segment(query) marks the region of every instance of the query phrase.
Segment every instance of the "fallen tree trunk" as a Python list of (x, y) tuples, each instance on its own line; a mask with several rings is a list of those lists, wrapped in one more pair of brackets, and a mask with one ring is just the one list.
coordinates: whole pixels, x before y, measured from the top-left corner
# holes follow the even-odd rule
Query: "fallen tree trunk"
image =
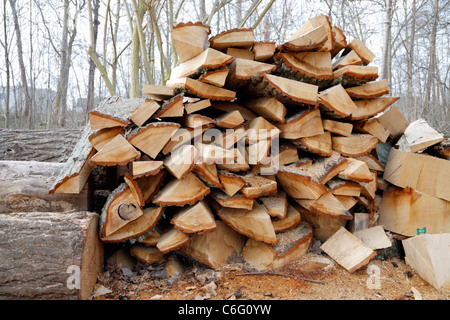
[(24, 212), (0, 214), (0, 262), (0, 299), (54, 299), (58, 300), (81, 299), (88, 299), (97, 281), (97, 275), (103, 268), (103, 246), (98, 236), (98, 215), (87, 211), (63, 212)]

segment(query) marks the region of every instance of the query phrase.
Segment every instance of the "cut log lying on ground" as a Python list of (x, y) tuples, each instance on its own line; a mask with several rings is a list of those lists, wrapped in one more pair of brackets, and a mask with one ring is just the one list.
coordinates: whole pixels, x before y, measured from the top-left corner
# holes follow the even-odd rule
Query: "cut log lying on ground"
[[(448, 160), (433, 158), (426, 153), (441, 140), (435, 134), (419, 139), (412, 137), (407, 122), (393, 104), (399, 98), (388, 96), (387, 80), (378, 80), (378, 67), (369, 65), (375, 56), (361, 41), (355, 40), (348, 44), (343, 32), (322, 14), (310, 19), (284, 43), (279, 45), (257, 41), (253, 29), (232, 29), (209, 38), (211, 28), (200, 23), (181, 23), (171, 30), (176, 53), (182, 62), (172, 70), (166, 85), (143, 85), (142, 98), (125, 100), (114, 97), (103, 101), (90, 115), (91, 122), (52, 193), (73, 191), (77, 194), (83, 188), (93, 166), (98, 170), (106, 167), (115, 180), (107, 187), (102, 206), (99, 233), (104, 243), (133, 243), (131, 252), (142, 264), (165, 263), (172, 252), (180, 253), (215, 269), (233, 261), (244, 261), (257, 269), (275, 269), (285, 266), (305, 253), (313, 236), (322, 242), (326, 252), (351, 272), (365, 265), (377, 253), (347, 231), (367, 230), (380, 221), (399, 230), (398, 221), (408, 225), (417, 222), (416, 211), (422, 209), (423, 203), (442, 203), (434, 206), (438, 212), (449, 209), (441, 204), (447, 202)], [(390, 195), (393, 186), (404, 188), (410, 184), (415, 190), (414, 196), (393, 199)], [(422, 154), (400, 151), (405, 141)], [(72, 178), (77, 181), (70, 188), (61, 184)], [(427, 229), (445, 223), (437, 218)], [(415, 156), (427, 158), (423, 160), (405, 160)], [(435, 172), (420, 165), (426, 162)]]
[(0, 257), (2, 264), (0, 271), (0, 295), (1, 299), (64, 300), (86, 300), (90, 297), (97, 280), (97, 275), (102, 272), (103, 264), (103, 244), (98, 237), (98, 214), (84, 211), (75, 211), (73, 212), (23, 212), (0, 214), (0, 223), (2, 231), (0, 237), (2, 245), (0, 249)]

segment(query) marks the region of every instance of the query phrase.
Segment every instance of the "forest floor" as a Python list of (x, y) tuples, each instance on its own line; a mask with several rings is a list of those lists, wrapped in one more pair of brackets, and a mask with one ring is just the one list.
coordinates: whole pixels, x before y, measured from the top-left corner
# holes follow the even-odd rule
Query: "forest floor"
[(420, 277), (404, 260), (397, 258), (382, 261), (373, 259), (369, 264), (352, 273), (350, 273), (326, 255), (308, 252), (303, 258), (273, 273), (260, 273), (249, 269), (242, 263), (229, 264), (218, 270), (214, 270), (193, 262), (177, 277), (165, 277), (164, 265), (152, 266), (137, 265), (133, 269), (123, 268), (119, 265), (108, 264), (98, 282), (93, 299), (98, 300), (450, 300), (450, 283), (437, 290)]

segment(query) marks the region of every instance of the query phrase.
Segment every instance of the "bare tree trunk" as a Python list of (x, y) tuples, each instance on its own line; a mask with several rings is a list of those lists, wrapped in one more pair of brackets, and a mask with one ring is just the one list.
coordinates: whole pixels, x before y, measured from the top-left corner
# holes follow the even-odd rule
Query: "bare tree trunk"
[(432, 31), (430, 41), (430, 45), (429, 56), (430, 54), (429, 66), (426, 85), (424, 109), (422, 115), (425, 119), (429, 114), (431, 110), (430, 109), (431, 92), (433, 81), (435, 77), (435, 71), (436, 49), (436, 39), (438, 19), (439, 5), (439, 0), (434, 0), (433, 14)]
[(3, 15), (4, 39), (4, 43), (3, 45), (5, 54), (6, 72), (6, 85), (5, 108), (5, 127), (9, 129), (9, 124), (10, 112), (9, 108), (10, 98), (10, 72), (9, 51), (8, 42), (7, 29), (7, 25), (6, 4), (7, 0), (3, 0), (3, 10), (4, 8)]
[(24, 62), (23, 57), (23, 51), (21, 35), (20, 24), (19, 26), (18, 16), (16, 8), (16, 0), (9, 0), (12, 12), (16, 33), (17, 47), (18, 55), (18, 59), (20, 70), (21, 75), (22, 87), (24, 99), (24, 106), (22, 110), (22, 118), (28, 121), (27, 125), (30, 129), (31, 125), (30, 117), (31, 111), (31, 99), (28, 88), (26, 71)]
[(414, 56), (416, 25), (416, 0), (413, 0), (412, 5), (411, 32), (409, 36), (409, 42), (410, 40), (409, 49), (409, 55), (407, 67), (408, 67), (407, 72), (408, 79), (407, 84), (407, 92), (408, 96), (409, 106), (413, 106), (414, 113), (413, 115), (414, 119), (417, 119), (417, 106), (413, 97), (414, 93), (413, 92), (413, 66)]
[[(89, 61), (88, 91), (87, 96), (85, 119), (85, 122), (87, 122), (88, 116), (89, 111), (94, 107), (94, 100), (95, 72), (96, 67), (94, 62), (91, 57)], [(92, 30), (93, 34), (91, 36), (91, 45), (94, 51), (96, 50), (97, 39), (98, 33), (98, 27), (100, 23), (99, 20), (99, 12), (100, 0), (93, 0), (93, 13)], [(88, 5), (91, 6), (90, 0)]]
[(388, 87), (392, 86), (391, 85), (390, 73), (391, 55), (391, 38), (392, 16), (392, 0), (385, 0), (385, 22), (384, 39), (383, 54), (382, 59), (383, 63), (381, 75), (381, 79), (386, 79), (388, 83)]

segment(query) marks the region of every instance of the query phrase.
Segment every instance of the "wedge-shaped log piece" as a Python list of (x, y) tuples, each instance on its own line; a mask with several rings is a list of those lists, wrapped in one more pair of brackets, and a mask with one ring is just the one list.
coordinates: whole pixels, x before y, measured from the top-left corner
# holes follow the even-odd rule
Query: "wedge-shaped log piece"
[[(334, 35), (332, 30), (332, 26), (328, 17), (324, 14), (320, 14), (310, 19), (290, 38), (292, 39), (296, 38), (300, 35), (306, 34), (305, 32), (313, 30), (318, 27), (323, 26), (325, 30), (327, 39), (326, 40), (321, 47), (317, 48), (318, 51), (323, 51), (328, 52), (334, 49)], [(307, 50), (310, 51), (312, 50)]]
[(352, 50), (353, 51), (351, 51), (345, 55), (340, 57), (335, 60), (334, 61), (332, 65), (333, 69), (337, 69), (342, 68), (349, 65), (360, 65), (364, 64), (360, 57), (356, 54), (356, 52)]
[(281, 166), (276, 174), (276, 180), (287, 194), (292, 197), (298, 199), (318, 199), (321, 195), (327, 191), (326, 187), (321, 183), (318, 180), (316, 176), (311, 176), (309, 171), (299, 168), (291, 166)]
[(333, 84), (341, 84), (345, 87), (357, 86), (364, 84), (368, 82), (375, 81), (378, 77), (378, 67), (374, 66), (367, 66), (361, 65), (363, 66), (350, 65), (336, 70), (333, 72), (334, 76)]
[(266, 208), (268, 213), (271, 217), (275, 217), (280, 219), (284, 219), (286, 217), (288, 206), (287, 196), (285, 192), (283, 191), (279, 191), (277, 196), (265, 197), (258, 198)]
[(385, 110), (400, 98), (398, 97), (382, 97), (378, 98), (363, 100), (356, 100), (353, 102), (357, 105), (357, 109), (353, 111), (350, 117), (350, 120), (361, 120), (369, 118), (376, 115), (381, 112)]
[(377, 146), (378, 142), (378, 138), (374, 136), (367, 134), (353, 134), (348, 137), (341, 137), (335, 136), (331, 137), (333, 150), (338, 151), (341, 155), (354, 158), (365, 155), (369, 153)]
[(246, 138), (249, 143), (255, 143), (262, 140), (271, 140), (278, 137), (281, 131), (275, 126), (269, 122), (263, 117), (259, 116), (249, 121), (245, 124), (246, 134), (247, 132)]
[(319, 93), (319, 101), (318, 103), (320, 108), (323, 113), (332, 117), (342, 118), (350, 116), (357, 108), (357, 106), (352, 100), (343, 87), (339, 84)]
[(139, 107), (135, 109), (130, 118), (137, 126), (142, 126), (147, 120), (151, 118), (156, 111), (161, 107), (159, 103), (152, 99), (145, 99), (145, 100)]
[[(316, 50), (321, 48), (325, 43), (328, 39), (327, 29), (323, 26), (313, 27), (310, 23), (308, 26), (309, 30), (302, 30), (301, 28), (297, 33), (286, 42), (281, 45), (282, 51), (293, 52), (303, 52)], [(300, 30), (302, 31), (300, 34)]]
[(386, 79), (380, 79), (380, 80), (372, 82), (367, 83), (362, 85), (348, 88), (345, 89), (346, 91), (352, 99), (370, 99), (377, 98), (389, 93), (389, 90)]
[(275, 55), (275, 61), (278, 66), (276, 73), (280, 75), (288, 78), (313, 84), (318, 85), (322, 87), (330, 83), (333, 79), (333, 74), (331, 56), (329, 52), (300, 52), (296, 53), (280, 52)]
[(406, 129), (409, 125), (409, 122), (405, 119), (403, 115), (400, 111), (396, 106), (392, 105), (391, 107), (380, 113), (375, 116), (377, 119), (383, 126), (386, 129), (390, 132), (390, 138), (395, 142), (401, 137)]
[(341, 227), (345, 227), (349, 220), (344, 217), (337, 218), (332, 216), (326, 215), (316, 212), (310, 210), (305, 207), (298, 204), (292, 205), (300, 214), (302, 221), (306, 222), (312, 226), (313, 230), (314, 237), (322, 242), (326, 241)]
[(197, 203), (193, 206), (188, 206), (175, 213), (171, 221), (175, 228), (179, 229), (185, 233), (201, 233), (213, 231), (216, 227), (216, 223), (212, 212), (209, 206), (206, 202), (202, 200)]
[(141, 153), (137, 150), (120, 134), (114, 138), (109, 141), (100, 151), (90, 158), (89, 163), (92, 166), (109, 166), (124, 165), (137, 159), (141, 157)]
[(228, 112), (219, 116), (215, 119), (217, 126), (224, 128), (229, 128), (231, 129), (236, 127), (243, 123), (245, 121), (244, 119), (238, 110)]
[(302, 206), (312, 212), (333, 218), (340, 219), (340, 218), (344, 219), (351, 220), (353, 217), (343, 205), (340, 201), (336, 199), (332, 193), (328, 191), (315, 200), (307, 199), (296, 199), (297, 202)]
[(248, 240), (243, 250), (243, 255), (244, 259), (249, 265), (258, 270), (276, 270), (289, 265), (307, 253), (313, 233), (310, 225), (306, 223), (301, 223), (296, 227), (277, 234), (279, 240), (277, 244), (269, 244), (251, 239)]
[(170, 80), (186, 77), (196, 77), (203, 72), (212, 70), (221, 69), (229, 65), (235, 58), (212, 48), (208, 48), (202, 52), (188, 61), (180, 63), (179, 65), (172, 70)]
[(241, 177), (245, 180), (245, 185), (238, 191), (243, 195), (248, 198), (258, 198), (264, 196), (277, 195), (277, 182), (273, 180), (265, 178), (261, 176), (249, 173)]
[(154, 175), (158, 174), (163, 168), (163, 161), (134, 161), (131, 166), (131, 170), (133, 179)]
[(413, 268), (419, 275), (437, 290), (440, 290), (442, 287), (450, 282), (450, 272), (448, 267), (450, 263), (450, 254), (449, 250), (441, 250), (450, 243), (450, 233), (447, 233), (441, 234), (427, 234), (413, 237), (408, 239), (402, 240), (402, 245), (405, 251), (405, 260), (406, 264)]
[(112, 234), (129, 223), (143, 215), (143, 211), (141, 210), (140, 205), (135, 198), (126, 183), (122, 183), (110, 194), (102, 210), (100, 218), (100, 237), (102, 238), (110, 236)]
[(122, 242), (129, 239), (136, 238), (145, 234), (149, 232), (156, 224), (158, 222), (164, 211), (164, 207), (149, 207), (142, 210), (143, 212), (142, 216), (128, 223), (114, 232), (108, 236), (102, 237), (101, 240), (106, 243), (118, 242)]
[(211, 197), (218, 202), (221, 206), (229, 208), (243, 209), (250, 210), (252, 209), (255, 202), (256, 201), (252, 198), (247, 198), (245, 197), (241, 194), (237, 193), (231, 196), (228, 195), (220, 190), (215, 189), (212, 193)]
[(360, 184), (362, 187), (361, 191), (361, 195), (365, 197), (370, 200), (374, 201), (376, 196), (376, 192), (378, 188), (378, 180), (376, 171), (371, 171), (372, 176), (372, 180), (369, 182), (361, 182)]
[(355, 159), (360, 160), (366, 162), (367, 166), (368, 166), (369, 170), (374, 170), (380, 172), (384, 172), (384, 167), (378, 159), (374, 156), (370, 154), (364, 156), (358, 157)]
[(246, 101), (246, 106), (259, 115), (263, 117), (268, 121), (281, 122), (285, 122), (285, 116), (287, 111), (284, 105), (275, 98), (273, 97), (262, 97), (260, 98), (256, 98)]
[(235, 60), (231, 63), (230, 67), (230, 71), (227, 78), (225, 86), (230, 89), (235, 90), (246, 85), (255, 77), (260, 77), (275, 70), (276, 69), (276, 65), (250, 60), (239, 58), (235, 58)]
[(259, 42), (255, 42), (252, 47), (252, 50), (254, 54), (254, 60), (259, 61), (265, 61), (269, 59), (274, 55), (276, 48), (276, 44), (275, 42), (265, 41), (261, 41)]
[(358, 182), (369, 182), (373, 180), (373, 177), (368, 167), (366, 162), (352, 158), (347, 158), (347, 167), (342, 171), (338, 174), (338, 178)]
[(194, 165), (198, 158), (198, 150), (194, 146), (190, 145), (184, 145), (172, 152), (169, 156), (164, 159), (164, 166), (168, 172), (178, 179), (182, 179), (186, 177), (193, 169)]
[(223, 186), (219, 178), (216, 164), (214, 163), (208, 164), (210, 163), (196, 163), (193, 168), (193, 171), (197, 176), (200, 179), (209, 187), (216, 188), (222, 188)]
[(364, 120), (354, 123), (354, 132), (366, 133), (377, 137), (380, 143), (385, 143), (388, 138), (390, 134), (388, 130), (382, 126), (380, 122), (375, 118), (369, 118), (371, 119)]
[(177, 52), (181, 62), (183, 62), (191, 59), (202, 53), (208, 46), (208, 37), (211, 31), (209, 26), (204, 25), (200, 22), (193, 23), (189, 22), (187, 23), (180, 23), (176, 25), (172, 28), (171, 35), (172, 42)]
[(244, 138), (246, 137), (247, 133), (243, 125), (241, 125), (231, 129), (227, 129), (223, 131), (221, 136), (216, 137), (214, 143), (220, 146), (225, 149), (229, 149), (233, 147), (233, 146)]
[(215, 125), (216, 121), (210, 117), (199, 114), (191, 113), (193, 114), (185, 115), (183, 122), (184, 126), (188, 127), (189, 128), (201, 128), (206, 126)]
[(181, 93), (165, 101), (152, 117), (153, 119), (159, 118), (178, 117), (182, 117), (184, 113), (183, 97), (184, 93)]
[(175, 132), (181, 127), (178, 123), (168, 122), (156, 122), (154, 123), (150, 123), (143, 127), (136, 128), (127, 136), (127, 140), (134, 146), (149, 156), (153, 159), (155, 159), (159, 153)]
[(431, 127), (424, 119), (419, 119), (409, 124), (404, 133), (405, 138), (408, 145), (412, 152), (418, 152), (423, 150), (444, 140), (444, 136)]
[(201, 163), (212, 164), (232, 164), (236, 163), (237, 155), (235, 150), (229, 150), (213, 144), (198, 143), (194, 146), (199, 150), (199, 160)]
[(91, 132), (90, 128), (86, 126), (80, 138), (63, 167), (55, 179), (55, 180), (49, 191), (49, 194), (58, 193), (72, 193), (77, 194), (81, 192), (86, 184), (87, 181), (92, 170), (92, 166), (89, 164), (89, 160), (96, 152), (89, 141), (89, 137)]
[(139, 178), (136, 179), (136, 183), (137, 182), (142, 193), (142, 195), (146, 203), (150, 203), (159, 190), (160, 187), (164, 182), (167, 175), (167, 171), (163, 170), (158, 173), (158, 174), (154, 175), (146, 176)]
[(249, 28), (247, 29), (242, 28), (240, 29), (233, 29), (222, 32), (214, 36), (209, 39), (210, 45), (214, 49), (222, 51), (228, 49), (226, 48), (235, 47), (240, 48), (238, 47), (250, 48), (253, 44), (255, 40), (254, 34), (254, 30)]
[(138, 240), (139, 243), (145, 246), (156, 246), (157, 243), (161, 235), (159, 230), (158, 227), (154, 227), (156, 228), (151, 229), (147, 234), (142, 237), (139, 237)]
[(347, 54), (350, 51), (354, 51), (361, 59), (366, 65), (369, 64), (375, 57), (375, 55), (361, 40), (355, 39), (349, 43), (345, 49), (342, 54), (343, 55)]
[(376, 256), (376, 251), (373, 250), (351, 233), (342, 227), (321, 246), (321, 249), (349, 272), (352, 273), (355, 271), (368, 264), (372, 258)]
[(89, 121), (91, 130), (99, 130), (99, 129), (115, 127), (119, 126), (124, 127), (129, 124), (132, 113), (143, 103), (144, 99), (127, 99), (123, 100), (117, 97), (111, 97), (101, 102), (94, 110), (89, 112)]
[(171, 251), (176, 250), (185, 245), (189, 242), (189, 236), (182, 231), (176, 228), (171, 228), (171, 229), (162, 233), (156, 245), (157, 248), (163, 253), (167, 253)]
[[(305, 83), (265, 73), (263, 81), (262, 95), (268, 94), (276, 98), (284, 104), (293, 105), (316, 105), (318, 96), (318, 86)], [(259, 91), (258, 87), (256, 91)]]
[(234, 100), (236, 96), (236, 92), (205, 83), (199, 80), (196, 80), (186, 77), (177, 79), (170, 80), (165, 84), (168, 86), (185, 89), (189, 93), (201, 98), (209, 99), (213, 101), (230, 101)]
[(270, 163), (271, 159), (269, 158), (271, 146), (271, 140), (261, 140), (246, 147), (246, 155), (248, 163), (252, 165), (260, 165)]
[(189, 243), (180, 248), (179, 251), (195, 259), (216, 270), (226, 265), (233, 256), (240, 256), (245, 242), (245, 237), (226, 225), (223, 221), (217, 220), (216, 223), (216, 229), (213, 231), (200, 234), (196, 234), (192, 235)]
[(197, 112), (197, 111), (205, 109), (211, 106), (211, 101), (208, 99), (199, 99), (198, 101), (190, 102), (185, 103), (184, 107), (187, 114), (189, 114)]
[(134, 257), (138, 260), (146, 265), (150, 265), (152, 264), (161, 262), (165, 260), (164, 255), (158, 248), (152, 247), (147, 247), (143, 245), (139, 244), (135, 244), (130, 250), (130, 255)]
[(217, 101), (212, 103), (212, 108), (219, 110), (223, 112), (229, 112), (233, 111), (238, 110), (244, 119), (245, 120), (247, 121), (257, 117), (257, 114), (253, 113), (251, 110), (244, 106), (239, 103), (233, 102), (217, 102)]
[(308, 166), (302, 167), (298, 169), (308, 176), (312, 177), (320, 183), (325, 184), (331, 179), (337, 175), (344, 170), (347, 166), (347, 159), (343, 157), (337, 152), (332, 152), (329, 157), (320, 157), (312, 162), (312, 164)]
[(124, 131), (123, 127), (113, 127), (111, 128), (106, 128), (94, 131), (95, 132), (90, 133), (89, 138), (89, 140), (92, 146), (98, 151), (102, 149), (108, 142), (114, 138), (119, 134), (123, 135)]
[(218, 172), (218, 176), (223, 186), (222, 190), (228, 195), (231, 196), (235, 195), (245, 184), (245, 180), (240, 176), (225, 170), (219, 170)]
[(330, 132), (326, 131), (324, 133), (308, 137), (302, 138), (295, 140), (290, 140), (294, 145), (302, 150), (312, 153), (317, 154), (321, 156), (328, 157), (332, 154), (333, 149), (332, 148), (332, 138)]
[(404, 189), (394, 188), (384, 192), (381, 205), (379, 209), (380, 216), (377, 224), (382, 225), (387, 230), (406, 236), (414, 236), (419, 234), (420, 230), (424, 230), (427, 234), (444, 233), (449, 233), (450, 229), (450, 220), (449, 216), (450, 208), (450, 202), (431, 196), (408, 187)]
[(329, 188), (333, 194), (334, 195), (348, 196), (352, 196), (359, 197), (361, 193), (362, 186), (358, 183), (346, 180), (341, 179), (337, 177), (336, 177), (327, 182), (328, 189)]
[(142, 94), (151, 98), (158, 101), (169, 99), (176, 95), (175, 88), (173, 87), (157, 85), (144, 85), (142, 90)]
[(277, 243), (278, 241), (270, 217), (267, 212), (266, 208), (262, 205), (255, 202), (252, 210), (237, 209), (222, 207), (217, 207), (215, 211), (222, 220), (236, 231), (240, 233), (256, 240), (268, 243)]
[(379, 226), (371, 227), (352, 233), (367, 245), (374, 250), (382, 249), (387, 248), (393, 246), (390, 240), (382, 226), (378, 225)]
[(254, 54), (250, 49), (240, 48), (227, 48), (226, 53), (236, 58), (244, 59), (253, 61), (254, 59)]
[(290, 229), (295, 228), (298, 224), (302, 222), (300, 213), (295, 207), (288, 203), (287, 210), (285, 217), (281, 219), (279, 218), (272, 219), (272, 223), (274, 227), (275, 232), (278, 233), (283, 232)]
[(323, 119), (322, 123), (323, 127), (324, 130), (342, 136), (350, 136), (352, 132), (353, 128), (353, 124), (345, 122), (337, 121), (329, 119)]
[(192, 205), (201, 200), (208, 194), (210, 193), (210, 188), (203, 184), (191, 171), (185, 178), (180, 180), (176, 179), (171, 180), (167, 185), (162, 188), (153, 200), (154, 203), (163, 206), (183, 206), (187, 204), (191, 204)]
[(225, 85), (226, 81), (228, 75), (230, 70), (227, 68), (221, 68), (223, 69), (219, 69), (208, 71), (200, 76), (199, 80), (205, 83), (219, 87), (223, 87)]
[(333, 25), (332, 30), (334, 34), (334, 46), (333, 50), (330, 51), (332, 58), (334, 58), (343, 49), (347, 46), (347, 40), (345, 35), (342, 30), (338, 27)]
[(127, 174), (124, 175), (124, 180), (126, 184), (127, 184), (135, 199), (141, 208), (145, 205), (145, 200), (143, 196), (142, 191), (139, 186), (138, 182), (133, 179), (131, 175)]
[(280, 138), (289, 139), (296, 139), (318, 135), (324, 133), (322, 122), (321, 114), (319, 109), (310, 109), (308, 110), (303, 110), (296, 114), (292, 116), (288, 117), (284, 123), (277, 124), (278, 129), (280, 129)]

